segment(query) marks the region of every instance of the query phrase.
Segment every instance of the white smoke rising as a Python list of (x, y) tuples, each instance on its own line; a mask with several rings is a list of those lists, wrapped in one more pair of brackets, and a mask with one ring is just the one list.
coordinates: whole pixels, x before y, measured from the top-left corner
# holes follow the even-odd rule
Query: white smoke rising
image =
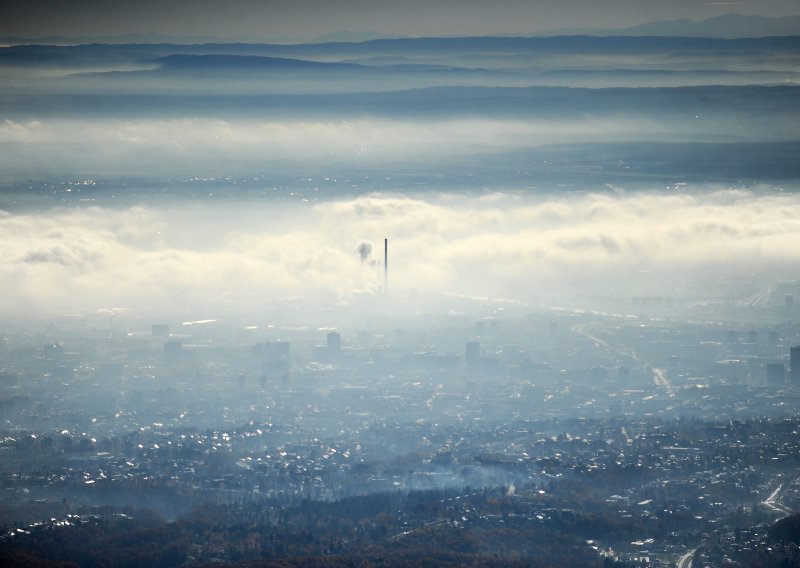
[(372, 254), (372, 243), (368, 241), (361, 241), (357, 246), (357, 250), (360, 259), (362, 263), (367, 262)]

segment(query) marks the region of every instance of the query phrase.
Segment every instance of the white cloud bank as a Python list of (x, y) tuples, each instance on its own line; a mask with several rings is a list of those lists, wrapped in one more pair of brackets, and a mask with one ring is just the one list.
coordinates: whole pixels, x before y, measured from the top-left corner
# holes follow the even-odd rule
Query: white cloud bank
[[(446, 195), (419, 197), (374, 195), (304, 206), (263, 201), (242, 203), (194, 202), (181, 207), (84, 208), (0, 214), (0, 315), (19, 316), (65, 310), (92, 310), (113, 305), (148, 311), (190, 310), (225, 300), (255, 305), (283, 296), (301, 296), (329, 303), (347, 303), (356, 297), (376, 293), (382, 285), (381, 239), (390, 238), (391, 286), (397, 291), (416, 288), (421, 294), (447, 292), (528, 299), (559, 294), (592, 293), (623, 295), (712, 293), (722, 279), (800, 278), (800, 196), (767, 191), (720, 191), (697, 194), (598, 194), (566, 197), (495, 194), (480, 196)], [(357, 247), (371, 241), (373, 254), (363, 263)]]

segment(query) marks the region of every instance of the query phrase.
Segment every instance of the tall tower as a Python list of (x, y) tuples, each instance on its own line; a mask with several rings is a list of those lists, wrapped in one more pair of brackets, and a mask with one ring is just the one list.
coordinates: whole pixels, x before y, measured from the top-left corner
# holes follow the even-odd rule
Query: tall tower
[(384, 290), (385, 294), (388, 294), (388, 238), (384, 238)]
[(792, 346), (790, 352), (790, 376), (792, 384), (800, 384), (800, 346)]

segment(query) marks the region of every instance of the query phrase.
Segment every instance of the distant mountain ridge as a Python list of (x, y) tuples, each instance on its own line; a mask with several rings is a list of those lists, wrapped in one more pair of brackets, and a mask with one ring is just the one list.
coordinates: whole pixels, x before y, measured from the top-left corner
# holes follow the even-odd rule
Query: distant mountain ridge
[(244, 44), (240, 43), (222, 44), (91, 44), (75, 46), (31, 45), (12, 46), (0, 50), (0, 62), (23, 61), (30, 64), (86, 58), (126, 56), (151, 61), (155, 58), (176, 55), (254, 55), (293, 59), (361, 56), (380, 57), (400, 55), (409, 56), (430, 53), (473, 54), (512, 50), (520, 52), (555, 53), (628, 53), (633, 54), (710, 49), (721, 51), (787, 50), (793, 52), (800, 48), (800, 35), (759, 38), (724, 39), (697, 37), (674, 37), (592, 36), (577, 36), (531, 37), (500, 37), (420, 38), (383, 39), (357, 43), (283, 44)]
[(363, 66), (351, 63), (329, 62), (320, 62), (297, 59), (244, 55), (220, 54), (199, 55), (181, 54), (176, 54), (163, 57), (155, 60), (166, 68), (177, 70), (202, 70), (223, 69), (227, 71), (232, 70), (351, 70), (364, 68)]
[(559, 35), (653, 36), (686, 37), (703, 37), (727, 39), (759, 37), (788, 36), (800, 36), (800, 16), (770, 17), (727, 14), (698, 21), (683, 19), (656, 21), (624, 28), (579, 28), (552, 30), (534, 35), (538, 36)]
[(357, 43), (379, 39), (399, 39), (407, 36), (388, 34), (382, 34), (372, 31), (357, 32), (345, 31), (339, 31), (318, 36), (305, 43), (336, 43), (340, 42), (349, 43)]
[[(623, 28), (567, 28), (548, 30), (534, 33), (504, 34), (488, 32), (486, 37), (524, 37), (583, 36), (701, 37), (725, 39), (792, 36), (800, 36), (800, 16), (769, 17), (735, 14), (726, 14), (702, 20), (679, 19), (656, 21)], [(422, 39), (393, 34), (383, 34), (373, 31), (337, 31), (305, 40), (287, 37), (239, 38), (225, 38), (210, 36), (172, 36), (150, 33), (109, 36), (50, 36), (32, 37), (14, 36), (0, 37), (0, 44), (13, 45), (35, 44), (72, 45), (100, 43), (105, 44), (159, 44), (250, 43), (254, 44), (267, 43), (294, 45), (336, 43), (361, 43), (379, 40)]]

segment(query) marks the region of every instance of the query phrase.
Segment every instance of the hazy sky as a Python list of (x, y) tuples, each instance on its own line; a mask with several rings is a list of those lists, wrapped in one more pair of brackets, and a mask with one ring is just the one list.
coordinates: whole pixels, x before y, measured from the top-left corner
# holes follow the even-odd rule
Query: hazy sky
[[(62, 75), (83, 69), (7, 66), (0, 80), (0, 182), (27, 187), (25, 180), (52, 180), (61, 191), (80, 179), (101, 181), (96, 208), (88, 191), (85, 206), (0, 211), (0, 317), (38, 311), (122, 306), (156, 311), (198, 307), (231, 298), (259, 302), (293, 295), (320, 300), (320, 305), (355, 305), (381, 289), (379, 263), (360, 261), (358, 242), (375, 243), (390, 235), (394, 256), (392, 284), (398, 290), (536, 299), (551, 294), (682, 295), (717, 293), (726, 296), (728, 282), (746, 282), (756, 273), (764, 279), (795, 278), (800, 256), (800, 194), (779, 186), (729, 192), (727, 181), (739, 179), (736, 148), (710, 154), (707, 179), (725, 179), (725, 185), (696, 186), (690, 194), (672, 191), (683, 184), (665, 186), (663, 192), (637, 192), (637, 179), (684, 181), (685, 172), (659, 174), (660, 163), (670, 163), (659, 148), (645, 143), (746, 143), (797, 141), (796, 93), (787, 86), (749, 90), (715, 86), (698, 90), (655, 88), (628, 98), (603, 93), (559, 98), (553, 92), (523, 91), (525, 107), (532, 111), (494, 114), (493, 108), (515, 108), (509, 90), (403, 92), (398, 98), (376, 96), (375, 110), (348, 114), (347, 106), (310, 97), (300, 115), (268, 112), (271, 98), (240, 108), (236, 83), (221, 108), (197, 95), (237, 75), (179, 73), (166, 66), (163, 74), (129, 74), (116, 68), (136, 59), (107, 57), (123, 51), (88, 49), (97, 58), (54, 59), (114, 73)], [(0, 1), (0, 35), (114, 35), (144, 33), (222, 38), (308, 38), (340, 30), (372, 30), (386, 35), (524, 34), (552, 28), (626, 26), (657, 19), (702, 18), (731, 12), (776, 16), (800, 12), (797, 0), (760, 0), (758, 4), (675, 0), (323, 1)], [(143, 196), (141, 206), (108, 206), (113, 190), (102, 181), (165, 179), (164, 189), (176, 195), (206, 188), (182, 182), (200, 177), (240, 179), (294, 200), (183, 199), (170, 209)], [(719, 54), (716, 47), (668, 58), (663, 50), (647, 54), (657, 64), (643, 69), (664, 75), (664, 60), (678, 71), (753, 70), (752, 61), (738, 53)], [(521, 62), (542, 69), (594, 71), (652, 64), (638, 53), (589, 62), (556, 52)], [(602, 195), (562, 192), (554, 171), (568, 183), (590, 179), (591, 187), (619, 176), (627, 187), (604, 187)], [(362, 181), (377, 173), (385, 181), (368, 187), (399, 187), (404, 195), (365, 195)], [(780, 51), (766, 61), (776, 74), (794, 70), (794, 51)], [(171, 96), (147, 98), (186, 81), (186, 108), (176, 111)], [(541, 157), (527, 154), (532, 147), (591, 142), (592, 148), (559, 147)], [(344, 94), (363, 88), (346, 73), (338, 75)], [(319, 203), (305, 203), (293, 192), (312, 186)], [(640, 144), (629, 165), (617, 142)], [(485, 186), (485, 192), (458, 194), (458, 183)], [(527, 190), (504, 193), (501, 179)], [(704, 177), (698, 164), (685, 166), (693, 178)], [(406, 75), (404, 90), (426, 85)], [(319, 93), (321, 79), (299, 92)], [(776, 170), (794, 171), (770, 154)], [(279, 74), (267, 82), (280, 94)], [(412, 191), (436, 180), (420, 197)], [(381, 101), (413, 101), (396, 108)]]
[(135, 33), (214, 36), (225, 38), (248, 37), (288, 37), (307, 38), (343, 30), (360, 32), (369, 30), (384, 34), (424, 35), (497, 34), (518, 34), (570, 27), (622, 27), (654, 20), (681, 18), (701, 19), (727, 13), (754, 14), (765, 16), (799, 15), (800, 6), (796, 0), (714, 0), (497, 0), (491, 3), (484, 0), (294, 0), (289, 1), (241, 0), (138, 0), (5, 0), (0, 5), (0, 36), (81, 35), (109, 35)]

